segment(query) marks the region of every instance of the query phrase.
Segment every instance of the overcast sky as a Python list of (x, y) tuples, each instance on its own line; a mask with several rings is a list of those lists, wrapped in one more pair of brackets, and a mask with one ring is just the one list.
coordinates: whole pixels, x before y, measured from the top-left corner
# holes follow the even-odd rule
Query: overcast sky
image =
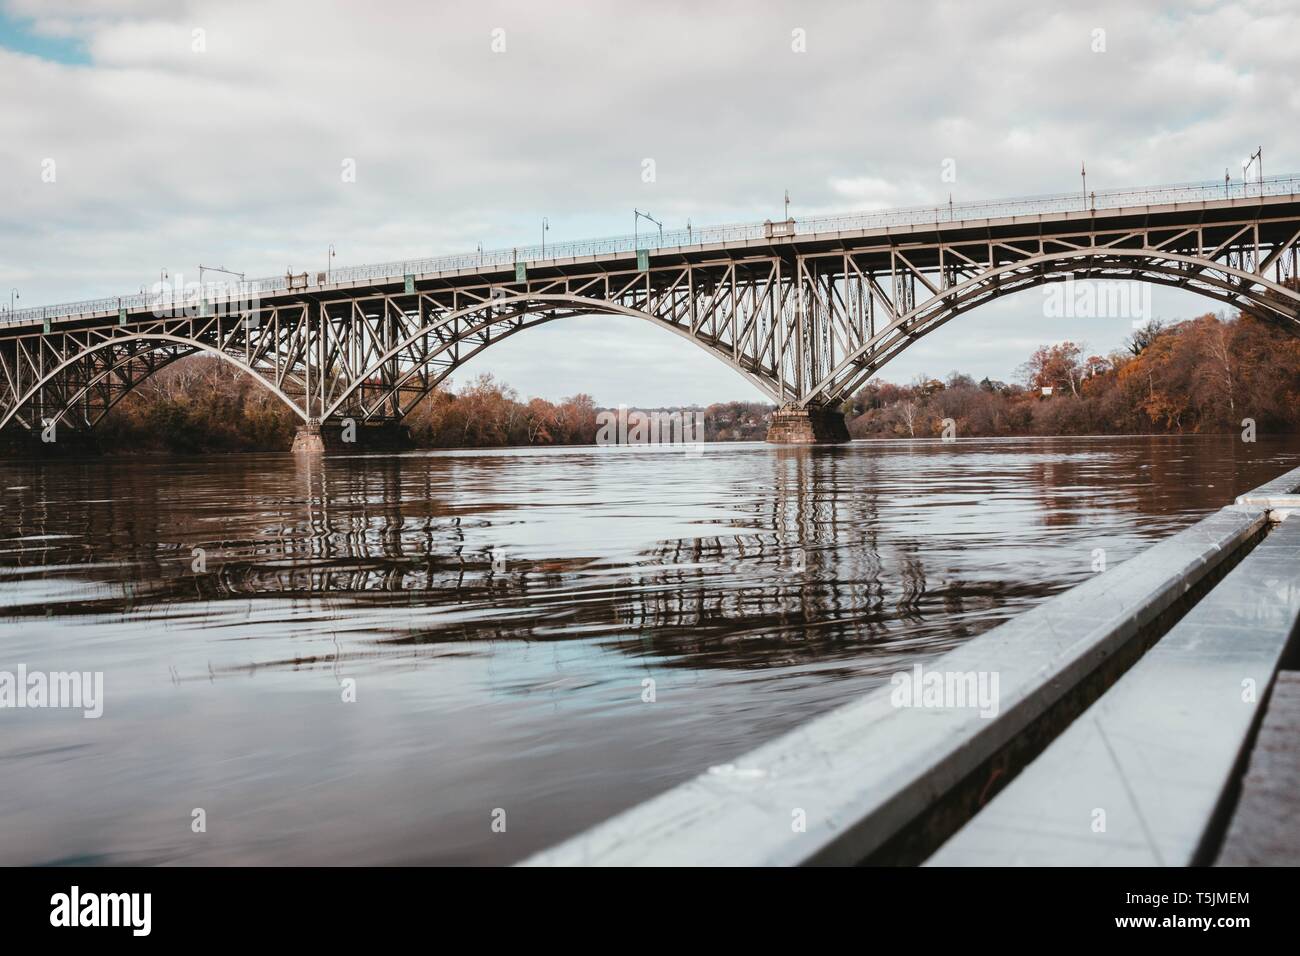
[[(635, 206), (673, 227), (780, 217), (786, 188), (793, 215), (1012, 196), (1073, 190), (1086, 159), (1091, 189), (1240, 177), (1242, 158), (1262, 145), (1266, 174), (1300, 172), (1300, 9), (1295, 3), (851, 3), (549, 2), (489, 3), (149, 0), (0, 0), (0, 284), (21, 294), (18, 307), (139, 291), (167, 271), (195, 279), (199, 261), (259, 275), (324, 269), (331, 241), (339, 266), (537, 242), (545, 215), (551, 242), (629, 232)], [(584, 390), (604, 404), (677, 404), (761, 398), (744, 380), (696, 347), (632, 318), (584, 318), (543, 326), (489, 349), (463, 372), (491, 371), (527, 395), (559, 398)], [(958, 370), (1010, 380), (1034, 346), (1070, 338), (1104, 354), (1132, 330), (1129, 319), (1046, 319), (1040, 289), (965, 314), (905, 352), (882, 372), (896, 382)], [(1152, 307), (1163, 318), (1187, 317), (1219, 307), (1193, 295), (1157, 290)], [(355, 183), (339, 175), (345, 159), (355, 160)], [(642, 182), (646, 158), (655, 160), (656, 181)], [(955, 162), (956, 182), (942, 181), (946, 159)], [(795, 30), (805, 31), (806, 52), (793, 50)], [(55, 182), (41, 179), (53, 158)]]

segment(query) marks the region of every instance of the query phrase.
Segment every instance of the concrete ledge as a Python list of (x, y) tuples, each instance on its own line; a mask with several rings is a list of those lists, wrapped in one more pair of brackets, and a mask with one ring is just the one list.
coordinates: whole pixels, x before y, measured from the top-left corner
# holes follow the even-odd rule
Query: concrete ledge
[(1273, 497), (1293, 495), (1300, 491), (1300, 467), (1286, 472), (1266, 483), (1236, 498), (1236, 504), (1246, 504)]
[[(1153, 546), (1150, 550), (1040, 605), (924, 666), (930, 672), (997, 674), (997, 715), (988, 719), (971, 707), (899, 707), (890, 700), (894, 689), (888, 686), (824, 715), (791, 732), (525, 861), (524, 865), (746, 865), (855, 864), (865, 860), (1030, 727), (1266, 526), (1266, 512), (1258, 508), (1229, 507)], [(802, 813), (807, 829), (797, 828)]]
[(1290, 494), (1260, 494), (1255, 492), (1236, 498), (1236, 504), (1245, 506), (1265, 508), (1270, 514), (1270, 519), (1274, 521), (1283, 521), (1294, 512), (1300, 509), (1300, 495)]
[(1300, 521), (1297, 517), (1278, 526), (1136, 664), (969, 823), (928, 860), (926, 865), (1188, 865), (1209, 862), (1212, 833), (1286, 646), (1300, 616)]
[(1296, 811), (1300, 796), (1300, 752), (1296, 748), (1296, 741), (1300, 736), (1300, 671), (1281, 670), (1276, 677), (1241, 786), (1241, 795), (1214, 865), (1219, 866), (1300, 866), (1300, 814)]

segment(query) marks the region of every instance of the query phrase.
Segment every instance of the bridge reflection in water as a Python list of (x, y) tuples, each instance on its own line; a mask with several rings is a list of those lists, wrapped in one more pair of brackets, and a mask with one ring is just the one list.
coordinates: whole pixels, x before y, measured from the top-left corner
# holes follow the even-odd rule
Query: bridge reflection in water
[[(9, 711), (0, 752), (0, 862), (506, 862), (521, 859), (863, 692), (1092, 574), (1098, 548), (1111, 566), (1291, 465), (1300, 445), (1268, 439), (1247, 447), (1232, 437), (866, 443), (802, 451), (755, 444), (711, 446), (697, 459), (670, 448), (518, 450), (292, 460), (289, 456), (0, 463), (0, 668), (102, 670), (107, 704), (102, 721), (62, 712)], [(186, 827), (194, 806), (220, 821), (199, 841)], [(511, 813), (508, 834), (493, 833), (485, 821), (496, 806)], [(340, 703), (346, 681), (356, 680), (357, 705)]]
[[(59, 613), (168, 615), (168, 607), (216, 602), (278, 600), (313, 617), (345, 616), (356, 607), (420, 607), (433, 620), (375, 636), (374, 647), (349, 649), (350, 656), (408, 654), (413, 645), (479, 640), (545, 641), (594, 636), (633, 655), (652, 653), (666, 666), (755, 668), (860, 654), (874, 644), (892, 648), (890, 635), (925, 634), (926, 651), (944, 650), (1091, 571), (1090, 541), (1107, 541), (1112, 562), (1227, 495), (1232, 476), (1165, 498), (1158, 471), (1168, 469), (1176, 482), (1189, 461), (1151, 461), (1153, 483), (1079, 496), (1092, 475), (1140, 452), (1143, 440), (1097, 443), (1095, 453), (1058, 454), (1059, 445), (1041, 442), (1039, 455), (1016, 454), (1013, 474), (943, 476), (942, 462), (960, 449), (962, 458), (1009, 461), (995, 442), (955, 446), (922, 442), (810, 454), (803, 450), (726, 449), (712, 456), (750, 465), (758, 482), (742, 495), (729, 489), (714, 505), (693, 494), (676, 505), (645, 488), (611, 488), (610, 500), (563, 503), (567, 518), (543, 518), (541, 537), (529, 501), (536, 487), (517, 497), (507, 480), (500, 496), (489, 490), (504, 466), (565, 474), (575, 467), (603, 467), (649, 483), (662, 467), (691, 469), (678, 451), (565, 450), (546, 455), (464, 454), (288, 461), (255, 457), (230, 462), (69, 465), (32, 470), (33, 484), (10, 490), (0, 565), (11, 580), (32, 575), (78, 581)], [(211, 515), (194, 524), (178, 508), (196, 471), (212, 492)], [(1070, 557), (1047, 574), (1041, 557), (1056, 550), (1045, 535), (1064, 530), (1082, 539)], [(1020, 499), (1008, 506), (982, 502), (1000, 521), (979, 521), (968, 506), (1001, 482)], [(910, 495), (891, 465), (915, 459), (940, 472), (920, 472)], [(8, 616), (48, 615), (49, 594), (38, 588), (36, 603), (10, 602)], [(673, 518), (688, 535), (649, 541)], [(995, 532), (1011, 508), (1029, 523)], [(554, 511), (557, 502), (542, 498), (540, 512)], [(1246, 468), (1248, 485), (1263, 468)], [(1161, 513), (1176, 502), (1182, 515)]]

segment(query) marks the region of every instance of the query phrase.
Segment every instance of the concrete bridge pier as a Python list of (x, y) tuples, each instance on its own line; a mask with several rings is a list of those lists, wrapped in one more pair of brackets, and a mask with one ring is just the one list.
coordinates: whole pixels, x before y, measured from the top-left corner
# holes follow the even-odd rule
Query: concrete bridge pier
[(354, 454), (410, 450), (414, 446), (409, 429), (404, 423), (391, 421), (372, 423), (366, 423), (347, 418), (322, 421), (313, 420), (299, 426), (292, 447), (293, 454), (308, 456)]
[(324, 439), (321, 434), (319, 422), (311, 422), (298, 426), (292, 446), (292, 452), (296, 455), (322, 455), (325, 451)]
[(837, 444), (851, 441), (844, 414), (838, 410), (820, 406), (801, 407), (790, 403), (773, 412), (766, 439), (768, 443), (783, 444)]

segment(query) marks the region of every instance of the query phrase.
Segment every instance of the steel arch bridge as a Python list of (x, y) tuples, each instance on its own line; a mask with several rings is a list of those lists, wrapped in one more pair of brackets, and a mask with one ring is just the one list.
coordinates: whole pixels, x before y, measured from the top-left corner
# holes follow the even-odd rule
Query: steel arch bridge
[(1004, 295), (1067, 279), (1132, 280), (1190, 290), (1258, 317), (1300, 328), (1300, 178), (1280, 177), (1237, 187), (1195, 185), (890, 211), (854, 216), (690, 230), (655, 238), (629, 238), (339, 270), (310, 282), (306, 274), (172, 295), (138, 296), (24, 310), (0, 326), (0, 428), (38, 429), (53, 421), (90, 429), (124, 396), (163, 367), (184, 356), (209, 352), (254, 377), (313, 428), (328, 420), (395, 422), (457, 369), (496, 342), (542, 323), (579, 315), (619, 315), (640, 318), (692, 342), (723, 361), (791, 416), (828, 416), (869, 378), (910, 345), (964, 312)]

